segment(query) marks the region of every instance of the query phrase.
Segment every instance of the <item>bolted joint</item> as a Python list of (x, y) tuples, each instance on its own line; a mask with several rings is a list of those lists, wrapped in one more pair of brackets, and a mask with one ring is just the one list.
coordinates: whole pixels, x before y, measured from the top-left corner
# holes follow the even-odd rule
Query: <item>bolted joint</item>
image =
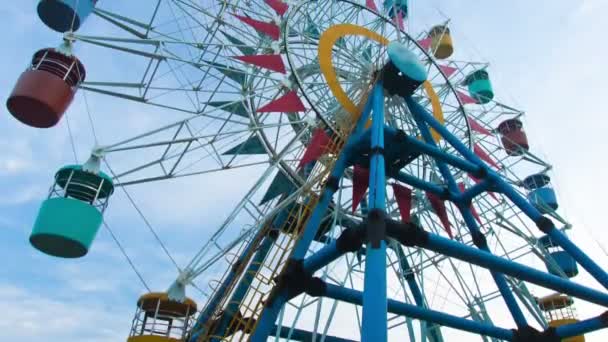
[(526, 327), (514, 330), (513, 329), (514, 335), (513, 342), (559, 342), (562, 340), (557, 336), (555, 328), (551, 327), (544, 331), (539, 331), (527, 325)]
[(303, 266), (303, 261), (300, 259), (290, 259), (287, 263), (283, 272), (276, 279), (278, 289), (284, 289), (287, 293), (288, 300), (293, 298), (303, 293), (306, 293), (312, 296), (321, 296), (325, 291), (325, 283), (318, 278), (313, 277), (312, 274), (306, 271)]
[(384, 156), (385, 152), (384, 148), (379, 146), (377, 146), (372, 148), (371, 147), (370, 153), (370, 157), (374, 156), (375, 155), (379, 155)]
[(599, 316), (599, 317), (604, 327), (608, 327), (608, 311), (606, 311)]
[(336, 192), (339, 188), (339, 178), (332, 176), (330, 176), (327, 180), (325, 185), (326, 189), (328, 189), (332, 191), (332, 192)]
[(385, 214), (383, 210), (379, 209), (371, 209), (368, 214), (366, 225), (366, 237), (372, 248), (376, 249), (380, 248), (381, 241), (386, 239), (386, 231)]
[(451, 198), (451, 194), (449, 189), (447, 188), (449, 187), (443, 187), (443, 189), (441, 193), (439, 195), (440, 199), (445, 200), (450, 200)]
[(350, 252), (355, 252), (359, 250), (362, 246), (364, 241), (364, 230), (355, 228), (348, 228), (342, 232), (339, 238), (337, 239), (336, 244), (338, 250), (343, 253)]
[(478, 231), (474, 231), (476, 232), (472, 232), (472, 241), (474, 242), (475, 246), (482, 248), (483, 247), (487, 247), (487, 241), (485, 236), (480, 232)]
[(405, 246), (412, 247), (416, 246), (423, 247), (428, 244), (429, 233), (425, 231), (419, 226), (413, 223), (404, 223), (400, 221), (391, 220), (387, 220), (386, 226), (387, 228), (387, 235), (392, 238), (398, 241)]
[(541, 216), (535, 223), (536, 225), (543, 233), (548, 234), (555, 226), (553, 222), (548, 218), (544, 216)]
[(473, 175), (474, 177), (478, 179), (483, 179), (487, 177), (488, 175), (488, 171), (485, 165), (480, 167), (479, 168)]

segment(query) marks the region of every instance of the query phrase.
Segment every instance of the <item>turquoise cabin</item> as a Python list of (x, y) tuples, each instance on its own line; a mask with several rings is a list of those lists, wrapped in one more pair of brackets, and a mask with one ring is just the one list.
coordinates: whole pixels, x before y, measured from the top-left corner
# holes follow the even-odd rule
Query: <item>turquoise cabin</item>
[(403, 18), (406, 18), (408, 14), (408, 1), (406, 0), (384, 0), (383, 5), (386, 12), (387, 12), (389, 17), (394, 19), (397, 15), (397, 14), (401, 14)]
[(42, 203), (30, 237), (30, 242), (35, 248), (48, 255), (66, 258), (77, 258), (86, 255), (102, 223), (102, 215), (114, 190), (114, 185), (112, 179), (101, 171), (97, 174), (86, 171), (79, 165), (69, 165), (60, 169), (55, 176), (55, 182), (52, 187), (48, 198)]
[(494, 94), (491, 82), (490, 81), (488, 72), (484, 68), (473, 72), (466, 77), (464, 83), (468, 88), (470, 96), (476, 100), (480, 104), (485, 104), (489, 102), (494, 98)]

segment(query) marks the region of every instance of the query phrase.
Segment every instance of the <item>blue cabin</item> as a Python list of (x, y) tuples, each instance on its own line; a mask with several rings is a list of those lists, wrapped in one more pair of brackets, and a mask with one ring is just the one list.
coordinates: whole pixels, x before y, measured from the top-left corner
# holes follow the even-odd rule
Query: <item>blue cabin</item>
[(85, 20), (93, 11), (98, 0), (41, 0), (38, 4), (37, 11), (40, 18), (49, 28), (59, 32), (77, 31)]
[(550, 185), (550, 178), (547, 174), (534, 174), (527, 177), (523, 180), (523, 186), (528, 192), (528, 200), (543, 214), (554, 212), (558, 207), (558, 205), (554, 189)]
[(464, 83), (468, 88), (470, 96), (476, 100), (480, 104), (485, 104), (489, 102), (494, 98), (494, 94), (491, 82), (490, 83), (489, 75), (487, 71), (483, 69), (472, 72), (466, 77)]
[(407, 0), (384, 0), (383, 5), (385, 10), (390, 18), (394, 19), (398, 15), (396, 14), (401, 14), (403, 18), (407, 18), (408, 12), (408, 5)]
[(545, 260), (545, 264), (549, 273), (556, 275), (561, 275), (560, 269), (567, 277), (572, 278), (579, 274), (578, 267), (576, 262), (572, 256), (567, 252), (563, 250), (547, 235), (546, 235), (538, 239), (538, 244), (547, 250), (552, 260)]

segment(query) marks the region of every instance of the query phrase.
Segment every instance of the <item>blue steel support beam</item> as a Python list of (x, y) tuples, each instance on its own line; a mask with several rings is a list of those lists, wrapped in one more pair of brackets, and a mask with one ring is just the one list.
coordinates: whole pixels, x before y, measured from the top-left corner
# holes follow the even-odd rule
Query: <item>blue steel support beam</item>
[(308, 257), (303, 261), (303, 266), (304, 270), (312, 274), (316, 271), (327, 265), (338, 258), (344, 254), (338, 248), (337, 244), (337, 240), (333, 240), (329, 243), (316, 252)]
[[(370, 218), (367, 229), (367, 241), (364, 283), (361, 338), (363, 342), (378, 342), (387, 341), (388, 324), (387, 319), (387, 291), (386, 256), (386, 244), (383, 233), (372, 232), (371, 229), (380, 229), (372, 226), (372, 219)], [(373, 113), (370, 163), (369, 188), (370, 216), (385, 212), (386, 181), (384, 157), (382, 152), (384, 148), (384, 100), (382, 82), (378, 81), (373, 90)], [(381, 215), (378, 220), (383, 225), (385, 216)], [(371, 236), (377, 236), (379, 241), (373, 241)]]
[(445, 190), (441, 187), (437, 185), (420, 179), (411, 175), (405, 173), (402, 171), (397, 174), (391, 176), (396, 180), (403, 183), (407, 184), (419, 189), (438, 195), (444, 194)]
[[(440, 312), (404, 303), (389, 299), (387, 302), (388, 311), (392, 313), (409, 317), (473, 333), (510, 341), (513, 339), (513, 331), (483, 323), (469, 320)], [(331, 284), (326, 284), (325, 296), (334, 299), (358, 305), (363, 304), (363, 293), (359, 291), (338, 286)]]
[[(280, 329), (276, 325), (273, 329), (273, 335), (283, 338), (288, 338), (292, 341), (302, 341), (304, 342), (313, 341), (313, 332), (295, 328), (291, 329), (290, 327), (280, 327)], [(323, 336), (323, 342), (357, 342), (352, 340), (328, 335)], [(321, 342), (321, 334), (316, 334), (317, 340)], [(277, 328), (279, 329), (278, 334), (276, 334)]]
[[(336, 190), (331, 187), (326, 186), (319, 201), (315, 207), (305, 227), (302, 235), (295, 245), (292, 254), (292, 259), (303, 259), (313, 240), (316, 235), (322, 218), (325, 213)], [(262, 342), (266, 341), (271, 332), (281, 308), (288, 299), (286, 289), (280, 289), (273, 297), (271, 302), (265, 307), (259, 319), (255, 330), (252, 334), (250, 340), (253, 342)], [(338, 157), (330, 176), (332, 178), (338, 182), (342, 176), (346, 167), (349, 158), (348, 151), (349, 146), (362, 131), (369, 117), (372, 107), (372, 101), (373, 95), (367, 101), (363, 111), (356, 124), (356, 125), (345, 146)]]
[[(506, 280), (502, 274), (497, 273), (490, 269), (491, 274), (512, 316), (518, 327), (522, 328), (527, 326), (526, 318), (518, 304), (514, 295), (511, 291)], [(425, 117), (430, 115), (427, 111), (410, 97), (409, 95), (405, 100), (417, 124), (426, 143), (436, 147), (434, 139), (425, 121)], [(479, 249), (491, 254), (484, 237), (480, 230), (478, 225), (471, 212), (470, 206), (460, 203), (458, 207), (466, 223), (470, 230), (474, 242)], [(450, 170), (444, 162), (440, 160), (436, 160), (439, 169), (443, 177), (448, 182), (448, 189), (453, 193), (461, 193), (457, 185)], [(444, 128), (445, 133), (450, 136), (452, 140), (456, 140), (460, 144), (465, 147), (459, 140)], [(478, 161), (475, 161), (481, 166), (486, 165)]]
[[(608, 290), (608, 274), (560, 231), (554, 227), (547, 227), (546, 234), (550, 236), (556, 243), (566, 251), (585, 269), (599, 282)], [(406, 98), (409, 109), (415, 109), (423, 119), (456, 149), (461, 154), (470, 161), (478, 164), (483, 165), (482, 160), (463, 144), (454, 136), (440, 123), (422, 107), (411, 98)], [(537, 223), (543, 215), (535, 208), (520, 194), (516, 191), (498, 174), (486, 166), (486, 170), (490, 179), (495, 182), (497, 189), (504, 194), (528, 216)]]
[[(426, 308), (426, 304), (424, 300), (424, 297), (412, 271), (408, 275), (404, 274), (406, 281), (414, 299), (414, 301), (418, 307), (422, 308)], [(407, 271), (411, 271), (411, 268), (408, 261), (405, 253), (402, 247), (397, 242), (391, 244), (391, 248), (394, 250), (398, 257), (401, 269), (405, 272)], [(425, 324), (425, 329), (429, 331), (429, 335), (431, 336), (431, 341), (437, 342), (442, 340), (441, 335), (440, 327), (433, 324)]]
[(426, 243), (420, 247), (452, 257), (498, 272), (509, 275), (522, 280), (534, 283), (541, 286), (604, 306), (608, 306), (608, 294), (577, 284), (569, 280), (540, 271), (535, 269), (494, 255), (488, 252), (474, 248), (458, 242), (434, 234), (428, 233)]
[(561, 326), (555, 328), (556, 335), (562, 339), (563, 339), (575, 336), (583, 335), (587, 333), (602, 329), (608, 327), (608, 312), (596, 317), (565, 325)]

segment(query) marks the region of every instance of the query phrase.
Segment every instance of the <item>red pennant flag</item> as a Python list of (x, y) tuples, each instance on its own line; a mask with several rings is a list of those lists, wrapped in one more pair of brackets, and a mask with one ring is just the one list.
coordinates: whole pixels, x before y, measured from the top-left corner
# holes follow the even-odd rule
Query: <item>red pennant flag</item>
[(327, 151), (328, 146), (330, 142), (330, 139), (326, 132), (321, 128), (317, 128), (314, 132), (301, 160), (298, 165), (298, 169), (303, 166), (313, 161), (318, 159), (321, 155)]
[(252, 27), (256, 30), (265, 34), (272, 38), (274, 40), (278, 40), (280, 37), (280, 28), (273, 23), (269, 23), (260, 21), (247, 17), (241, 16), (234, 14), (235, 17), (245, 23)]
[(268, 69), (277, 72), (284, 74), (286, 73), (286, 68), (280, 55), (249, 55), (247, 56), (233, 56), (233, 58), (237, 59), (246, 63), (255, 65), (259, 67)]
[(280, 97), (260, 108), (255, 111), (259, 113), (274, 112), (301, 112), (306, 110), (304, 105), (298, 96), (296, 91), (291, 91)]
[(442, 200), (436, 195), (432, 193), (426, 191), (426, 196), (436, 214), (439, 218), (441, 222), (449, 237), (453, 238), (451, 227), (447, 213), (447, 210), (444, 201)]
[(266, 4), (272, 8), (278, 15), (282, 16), (288, 10), (289, 6), (287, 4), (280, 0), (265, 0)]
[(406, 223), (410, 222), (411, 216), (412, 192), (408, 187), (402, 186), (398, 184), (393, 184), (392, 186), (393, 190), (398, 206), (401, 215), (402, 221)]
[(455, 73), (458, 69), (456, 68), (445, 65), (438, 65), (439, 69), (444, 73), (447, 78), (448, 78)]
[(477, 144), (474, 144), (474, 146), (473, 150), (476, 155), (484, 161), (492, 166), (497, 169), (501, 169), (500, 168), (496, 162), (490, 157), (482, 147)]
[(431, 46), (432, 42), (432, 38), (428, 37), (427, 38), (417, 41), (417, 42), (425, 51), (429, 49)]
[(479, 133), (486, 135), (491, 135), (492, 133), (476, 121), (472, 118), (471, 117), (467, 117), (467, 120), (473, 130)]
[(369, 170), (357, 165), (354, 165), (353, 170), (353, 183), (352, 206), (352, 212), (354, 213), (359, 205), (365, 194), (369, 186)]
[(456, 94), (463, 104), (477, 104), (477, 101), (473, 98), (466, 94), (460, 91), (456, 91)]
[[(481, 181), (481, 180), (477, 178), (470, 174), (468, 174), (469, 178), (470, 178), (476, 183), (482, 182)], [(498, 199), (494, 193), (492, 192), (488, 192), (488, 193), (494, 200), (498, 201)]]
[(370, 9), (376, 12), (378, 12), (377, 6), (375, 4), (374, 0), (366, 0), (366, 6)]
[[(471, 203), (470, 209), (472, 214), (479, 224), (481, 225), (481, 221), (480, 217), (475, 209)], [(461, 182), (457, 184), (461, 192), (463, 192), (465, 191), (465, 187), (464, 183)]]

